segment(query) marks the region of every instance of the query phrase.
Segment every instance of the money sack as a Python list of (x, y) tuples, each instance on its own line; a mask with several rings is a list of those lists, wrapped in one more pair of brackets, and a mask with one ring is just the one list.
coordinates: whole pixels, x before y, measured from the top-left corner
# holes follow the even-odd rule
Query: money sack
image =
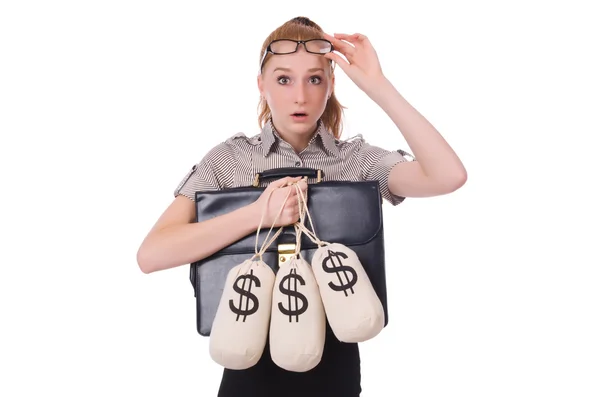
[(326, 322), (325, 313), (317, 284), (309, 263), (299, 255), (282, 263), (276, 275), (273, 292), (269, 340), (271, 357), (274, 363), (285, 370), (297, 372), (305, 372), (313, 368), (321, 361), (325, 342)]
[(271, 310), (271, 301), (275, 275), (273, 271), (266, 263), (261, 260), (249, 259), (229, 270), (223, 291), (212, 326), (209, 342), (209, 352), (212, 359), (217, 363), (228, 369), (240, 370), (250, 368), (258, 362), (265, 348), (268, 335)]
[(343, 342), (362, 342), (373, 338), (383, 329), (385, 321), (383, 305), (375, 291), (369, 278), (356, 253), (345, 245), (337, 243), (327, 243), (316, 250), (311, 261), (312, 270), (318, 285), (326, 316), (332, 330), (337, 338)]

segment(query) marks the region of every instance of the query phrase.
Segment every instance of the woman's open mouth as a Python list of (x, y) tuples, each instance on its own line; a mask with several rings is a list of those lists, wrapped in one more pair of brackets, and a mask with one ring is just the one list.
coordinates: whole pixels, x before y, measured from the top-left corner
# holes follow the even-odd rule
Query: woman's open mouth
[(308, 116), (307, 113), (301, 112), (296, 112), (298, 113), (294, 113), (291, 115), (293, 120), (296, 121), (304, 121), (306, 120)]

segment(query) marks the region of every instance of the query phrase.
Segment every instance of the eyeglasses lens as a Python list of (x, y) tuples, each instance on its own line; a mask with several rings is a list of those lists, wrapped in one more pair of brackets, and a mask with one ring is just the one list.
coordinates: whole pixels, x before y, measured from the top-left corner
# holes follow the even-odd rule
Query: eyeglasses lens
[[(298, 44), (296, 41), (288, 40), (282, 40), (271, 43), (271, 49), (274, 53), (279, 54), (287, 54), (295, 52)], [(306, 43), (306, 50), (312, 53), (323, 54), (327, 53), (331, 51), (331, 45), (328, 41), (322, 40), (311, 40)]]

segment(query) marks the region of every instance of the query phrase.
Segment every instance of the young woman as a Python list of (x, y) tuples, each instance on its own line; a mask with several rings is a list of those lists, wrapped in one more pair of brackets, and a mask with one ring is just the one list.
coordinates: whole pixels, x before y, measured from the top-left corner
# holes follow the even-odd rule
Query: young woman
[[(175, 198), (150, 231), (139, 249), (137, 260), (142, 271), (149, 273), (195, 262), (256, 231), (267, 195), (272, 191), (263, 225), (272, 225), (281, 206), (286, 205), (274, 226), (291, 225), (299, 219), (296, 191), (292, 190), (286, 202), (290, 182), (299, 184), (305, 192), (307, 183), (299, 178), (284, 178), (265, 185), (266, 189), (257, 201), (246, 207), (204, 222), (195, 222), (194, 191), (212, 190), (251, 185), (254, 174), (268, 169), (282, 167), (306, 167), (323, 169), (326, 180), (379, 180), (382, 197), (394, 205), (401, 203), (405, 197), (423, 197), (447, 194), (461, 187), (466, 181), (466, 172), (459, 158), (433, 126), (404, 99), (382, 73), (376, 52), (366, 36), (359, 34), (327, 34), (316, 24), (307, 18), (297, 17), (285, 23), (270, 34), (261, 51), (258, 86), (261, 95), (259, 123), (263, 131), (249, 138), (244, 134), (235, 135), (213, 148), (185, 176), (174, 192)], [(339, 342), (328, 327), (324, 355), (316, 368), (304, 373), (288, 372), (275, 365), (270, 359), (268, 342), (260, 362), (249, 369), (236, 371), (225, 369), (218, 396), (222, 397), (245, 396), (307, 396), (352, 397), (360, 395), (360, 358), (357, 344)], [(338, 65), (361, 90), (380, 106), (396, 125), (410, 147), (414, 157), (401, 150), (386, 150), (369, 144), (361, 137), (345, 141), (340, 140), (342, 109), (334, 94), (334, 65)]]

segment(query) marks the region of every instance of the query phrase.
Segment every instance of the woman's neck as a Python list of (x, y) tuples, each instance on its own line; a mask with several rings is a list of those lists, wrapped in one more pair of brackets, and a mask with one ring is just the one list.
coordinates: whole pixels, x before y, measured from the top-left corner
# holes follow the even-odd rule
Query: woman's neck
[(296, 134), (283, 131), (276, 126), (273, 120), (271, 122), (272, 127), (277, 134), (282, 139), (292, 146), (296, 153), (302, 152), (308, 145), (318, 128), (318, 122), (311, 128), (311, 132), (309, 133)]

